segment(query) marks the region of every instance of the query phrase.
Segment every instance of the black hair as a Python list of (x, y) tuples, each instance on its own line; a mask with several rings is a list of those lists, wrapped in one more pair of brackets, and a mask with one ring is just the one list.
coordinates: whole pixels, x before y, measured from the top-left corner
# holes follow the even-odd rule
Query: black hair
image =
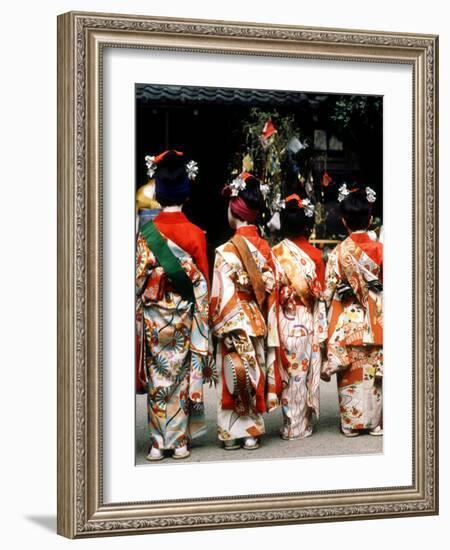
[(180, 200), (178, 199), (170, 199), (161, 195), (155, 192), (155, 196), (156, 200), (162, 208), (172, 206), (179, 206), (183, 204), (187, 201), (188, 198), (186, 198), (180, 202)]
[(304, 208), (299, 207), (297, 200), (293, 199), (286, 203), (285, 208), (280, 211), (281, 230), (284, 237), (288, 237), (309, 236), (314, 223), (314, 216), (310, 217), (306, 216)]
[[(173, 184), (177, 184), (181, 180), (186, 180), (187, 178), (184, 155), (177, 155), (174, 151), (170, 150), (158, 164), (157, 166), (155, 178), (162, 184), (169, 187)], [(162, 207), (173, 206), (178, 206), (186, 202), (189, 197), (189, 194), (182, 196), (169, 196), (158, 194), (158, 185), (156, 185), (155, 197), (157, 201)]]
[(340, 203), (340, 212), (342, 217), (351, 231), (366, 230), (369, 226), (372, 213), (372, 204), (367, 200), (366, 191), (362, 189), (350, 192)]
[[(261, 213), (264, 209), (264, 202), (260, 187), (260, 183), (258, 179), (254, 176), (248, 176), (245, 181), (246, 187), (238, 192), (238, 196), (242, 198), (246, 204), (250, 209), (259, 211)], [(238, 215), (233, 214), (236, 218), (241, 219)]]

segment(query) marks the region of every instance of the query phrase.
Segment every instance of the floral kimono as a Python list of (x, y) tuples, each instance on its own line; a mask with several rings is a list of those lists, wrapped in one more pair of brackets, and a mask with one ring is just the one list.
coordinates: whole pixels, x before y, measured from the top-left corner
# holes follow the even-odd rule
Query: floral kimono
[(327, 374), (337, 373), (338, 389), (342, 430), (374, 429), (382, 423), (383, 328), (382, 264), (383, 248), (381, 243), (373, 241), (367, 233), (358, 231), (353, 233), (333, 250), (329, 256), (326, 271), (326, 284), (325, 297), (329, 308), (328, 319), (329, 324), (328, 355)]
[(307, 437), (312, 434), (312, 415), (319, 416), (319, 388), (321, 368), (321, 352), (320, 345), (327, 339), (327, 325), (325, 304), (322, 297), (325, 270), (321, 252), (308, 243), (306, 238), (300, 237), (295, 239), (286, 239), (277, 245), (273, 249), (282, 273), (282, 288), (280, 292), (280, 306), (278, 310), (279, 331), (284, 366), (283, 387), (281, 400), (283, 415), (283, 426), (280, 433), (284, 439), (295, 439)]
[(162, 212), (155, 218), (155, 225), (193, 283), (194, 303), (182, 298), (169, 279), (149, 247), (143, 235), (139, 233), (137, 243), (137, 269), (136, 273), (138, 336), (140, 342), (138, 359), (142, 365), (148, 391), (148, 416), (151, 445), (161, 449), (173, 449), (188, 444), (192, 438), (204, 432), (203, 380), (211, 366), (208, 356), (208, 289), (206, 247), (205, 238), (201, 230), (189, 222), (181, 212)]
[[(263, 413), (276, 405), (276, 394), (281, 390), (281, 381), (278, 371), (278, 338), (276, 316), (276, 270), (273, 256), (267, 242), (259, 236), (256, 226), (250, 225), (237, 228), (236, 235), (243, 238), (255, 262), (264, 283), (265, 303), (262, 310), (258, 303), (246, 269), (235, 245), (230, 241), (217, 248), (211, 294), (211, 329), (217, 338), (216, 353), (216, 364), (218, 371), (218, 436), (221, 441), (250, 437), (258, 437), (265, 433)], [(224, 381), (223, 366), (225, 356), (230, 349), (225, 340), (238, 353), (248, 372), (248, 410), (244, 412), (238, 408), (235, 398), (229, 391)], [(266, 406), (266, 390), (269, 396)]]

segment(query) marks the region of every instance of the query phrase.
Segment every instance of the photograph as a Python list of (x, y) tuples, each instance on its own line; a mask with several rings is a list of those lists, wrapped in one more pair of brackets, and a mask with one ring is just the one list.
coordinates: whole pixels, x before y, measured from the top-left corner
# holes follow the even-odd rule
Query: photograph
[(390, 420), (383, 417), (383, 96), (283, 90), (163, 85), (139, 82), (135, 87), (136, 257), (136, 465), (175, 464), (174, 460), (199, 462), (371, 454), (383, 453), (383, 425)]

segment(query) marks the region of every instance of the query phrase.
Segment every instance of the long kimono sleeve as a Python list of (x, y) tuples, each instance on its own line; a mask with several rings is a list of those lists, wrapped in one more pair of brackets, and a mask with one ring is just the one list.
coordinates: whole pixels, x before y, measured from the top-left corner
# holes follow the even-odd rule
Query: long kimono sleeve
[(267, 411), (270, 412), (279, 406), (282, 390), (283, 367), (282, 364), (279, 320), (280, 296), (280, 292), (287, 281), (284, 271), (275, 254), (272, 254), (272, 260), (274, 284), (274, 288), (267, 301), (268, 308), (267, 321), (267, 328), (268, 332), (267, 336), (266, 383), (266, 403)]
[(215, 261), (211, 293), (210, 310), (211, 327), (214, 335), (222, 338), (234, 331), (245, 330), (246, 326), (242, 311), (240, 307), (239, 301), (234, 280), (235, 271), (223, 257), (221, 253), (217, 250)]
[(148, 271), (151, 264), (151, 259), (152, 255), (142, 234), (139, 233), (136, 246), (136, 290), (138, 297), (142, 294), (146, 281), (148, 275)]
[[(208, 382), (210, 387), (217, 382), (217, 371), (214, 358), (214, 353), (212, 337), (212, 331), (209, 324), (210, 314), (210, 303), (209, 305), (210, 294), (209, 267), (207, 253), (207, 246), (205, 234), (201, 231), (199, 231), (195, 244), (193, 255), (193, 259), (203, 276), (204, 281), (194, 287), (194, 291), (196, 298), (196, 304), (194, 312), (193, 327), (193, 333), (191, 336), (191, 342), (195, 342), (196, 348), (191, 344), (192, 355), (191, 368), (191, 381), (193, 389), (191, 393), (191, 400), (200, 393), (203, 395), (203, 384)], [(201, 369), (201, 377), (198, 375)]]
[(200, 229), (195, 239), (195, 243), (194, 250), (192, 255), (195, 263), (204, 276), (206, 280), (209, 289), (210, 284), (209, 277), (209, 267), (207, 253), (207, 244), (205, 234)]
[(135, 313), (136, 329), (135, 336), (135, 351), (136, 393), (145, 393), (147, 389), (146, 358), (146, 352), (144, 330), (144, 319), (142, 295), (147, 279), (148, 271), (150, 263), (150, 252), (143, 237), (139, 234), (136, 247), (136, 308)]
[(191, 359), (190, 364), (189, 387), (189, 396), (191, 401), (195, 403), (203, 403), (203, 386), (205, 369), (211, 366), (209, 329), (208, 324), (208, 299), (207, 282), (203, 277), (201, 283), (196, 285), (194, 289), (195, 299), (190, 336)]
[(336, 332), (336, 328), (343, 310), (343, 305), (336, 291), (341, 278), (339, 262), (339, 251), (337, 247), (330, 253), (326, 267), (324, 296), (328, 311), (328, 329), (327, 352), (327, 360), (323, 367), (323, 371), (330, 376), (349, 365), (349, 357), (345, 346), (342, 341), (337, 341)]
[(340, 279), (339, 270), (338, 256), (336, 248), (329, 254), (325, 272), (325, 280), (324, 297), (327, 308), (329, 308), (333, 299), (335, 295), (337, 285)]

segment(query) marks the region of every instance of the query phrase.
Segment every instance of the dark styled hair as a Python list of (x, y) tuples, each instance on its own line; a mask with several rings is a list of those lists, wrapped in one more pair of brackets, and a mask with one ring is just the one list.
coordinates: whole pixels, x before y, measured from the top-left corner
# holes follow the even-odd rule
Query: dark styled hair
[(285, 208), (280, 211), (281, 230), (284, 237), (288, 237), (308, 236), (312, 229), (314, 222), (314, 216), (309, 217), (305, 215), (305, 209), (299, 206), (297, 200), (293, 199), (286, 203)]
[(367, 200), (366, 191), (362, 189), (357, 190), (349, 193), (340, 203), (340, 212), (342, 217), (345, 221), (349, 229), (352, 231), (364, 230), (368, 228), (372, 212), (372, 204)]
[(173, 151), (169, 151), (165, 156), (158, 164), (155, 176), (156, 184), (155, 196), (161, 207), (174, 206), (182, 204), (189, 198), (191, 186), (187, 175), (184, 156), (178, 155)]
[[(260, 187), (260, 182), (254, 175), (248, 176), (245, 180), (246, 187), (238, 192), (238, 196), (242, 198), (246, 204), (250, 209), (259, 211), (261, 213), (264, 209), (264, 202)], [(242, 219), (235, 214), (232, 214), (239, 219)]]

